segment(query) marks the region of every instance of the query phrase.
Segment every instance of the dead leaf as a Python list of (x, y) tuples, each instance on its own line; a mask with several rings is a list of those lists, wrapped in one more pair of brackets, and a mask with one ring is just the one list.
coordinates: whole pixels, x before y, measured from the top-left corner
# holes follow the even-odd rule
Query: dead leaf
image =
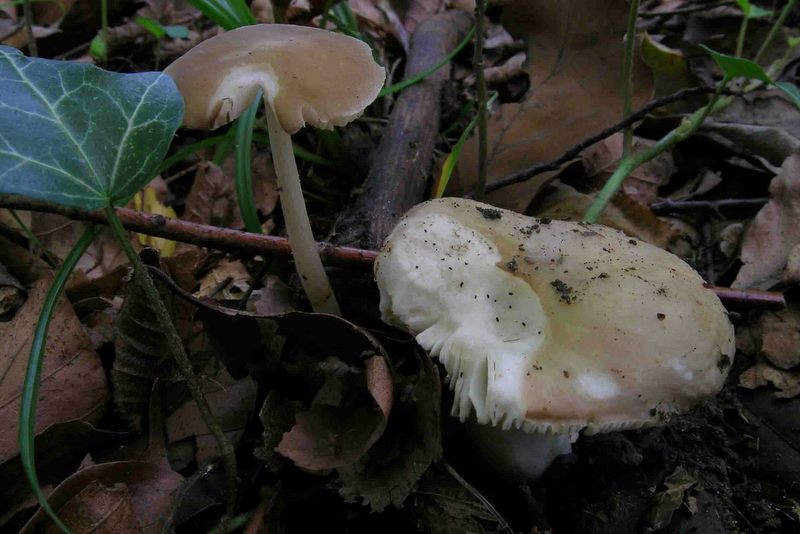
[[(97, 429), (88, 423), (80, 421), (69, 421), (64, 423), (57, 423), (46, 428), (36, 438), (36, 464), (38, 476), (42, 487), (61, 480), (67, 474), (74, 472), (86, 454), (90, 447), (105, 446), (115, 448), (129, 435)], [(23, 510), (38, 507), (38, 503), (32, 493), (19, 456), (0, 462), (0, 480), (4, 481), (0, 486), (0, 501), (2, 505), (0, 515), (0, 530), (8, 530), (7, 521)]]
[[(124, 484), (127, 488), (132, 515), (140, 527), (139, 533), (153, 534), (160, 533), (171, 517), (173, 500), (177, 497), (184, 480), (182, 476), (164, 466), (146, 462), (130, 461), (122, 461), (95, 465), (82, 469), (62, 482), (48, 497), (48, 501), (53, 508), (57, 510), (66, 505), (78, 494), (88, 487), (99, 485), (112, 488), (119, 484)], [(23, 533), (40, 532), (49, 522), (48, 516), (40, 509), (25, 526)]]
[(187, 197), (185, 209), (182, 219), (191, 222), (233, 228), (240, 228), (244, 226), (238, 207), (233, 180), (218, 166), (209, 161), (200, 165), (197, 171), (190, 191)]
[[(135, 210), (151, 214), (156, 215), (170, 219), (176, 219), (177, 215), (174, 209), (164, 204), (164, 199), (166, 195), (166, 185), (161, 178), (156, 178), (141, 191), (135, 194), (133, 199)], [(140, 245), (154, 248), (163, 257), (171, 257), (175, 252), (177, 243), (164, 238), (151, 236), (143, 234), (136, 234)], [(157, 185), (152, 184), (158, 180), (161, 183)], [(163, 190), (158, 186), (163, 185)]]
[[(622, 194), (616, 194), (597, 222), (620, 230), (629, 236), (636, 237), (665, 249), (677, 237), (677, 233), (671, 225), (661, 220), (646, 208)], [(560, 220), (581, 220), (586, 211), (594, 200), (593, 196), (579, 192), (570, 186), (554, 181), (543, 190), (531, 214), (536, 216)]]
[[(280, 195), (277, 185), (277, 179), (269, 151), (261, 150), (255, 153), (251, 163), (254, 202), (258, 211), (265, 217), (270, 216), (275, 208)], [(243, 227), (244, 223), (242, 221), (234, 191), (233, 196), (228, 196), (228, 202), (232, 202), (234, 209), (234, 218), (230, 227)], [(225, 176), (229, 183), (233, 184), (235, 158), (232, 154), (226, 161), (222, 168)], [(221, 178), (215, 177), (217, 190), (221, 191), (222, 186), (220, 182)], [(238, 226), (233, 226), (234, 220)]]
[(743, 264), (734, 282), (732, 287), (767, 289), (774, 285), (782, 279), (791, 252), (800, 242), (800, 149), (784, 160), (780, 174), (774, 178), (770, 184), (770, 200), (758, 213), (746, 232), (742, 246), (741, 257)]
[(761, 332), (761, 349), (760, 354), (777, 367), (784, 370), (788, 370), (800, 364), (800, 309), (796, 304), (789, 302), (785, 310), (777, 311), (766, 311), (759, 320), (759, 325)]
[(404, 355), (396, 360), (400, 363), (392, 370), (397, 393), (386, 431), (370, 450), (357, 463), (337, 469), (337, 478), (334, 485), (347, 502), (359, 502), (370, 507), (372, 511), (379, 512), (390, 506), (401, 507), (430, 466), (441, 457), (441, 384), (437, 370), (427, 354), (416, 346), (384, 338), (383, 342), (392, 355)]
[(194, 295), (201, 298), (205, 297), (220, 300), (237, 300), (241, 298), (247, 290), (252, 282), (252, 278), (246, 267), (241, 261), (224, 259), (217, 264), (214, 268), (199, 281), (200, 287)]
[[(132, 534), (141, 532), (133, 510), (131, 496), (125, 484), (116, 484), (112, 486), (106, 486), (95, 481), (90, 483), (59, 508), (57, 513), (65, 525), (75, 532), (89, 532), (101, 534)], [(58, 534), (62, 531), (50, 521), (41, 532), (49, 534)]]
[(795, 372), (779, 369), (773, 366), (763, 358), (759, 358), (755, 365), (744, 371), (739, 378), (739, 385), (747, 389), (754, 389), (771, 384), (776, 388), (775, 397), (782, 398), (791, 398), (800, 394), (800, 372)]
[[(532, 0), (513, 0), (505, 4), (503, 23), (515, 37), (523, 38), (527, 41), (528, 72), (532, 85), (523, 103), (503, 104), (489, 122), (489, 182), (502, 178), (526, 168), (558, 157), (567, 149), (592, 133), (596, 133), (619, 121), (622, 115), (622, 60), (628, 4), (625, 0), (602, 0), (597, 2)], [(523, 212), (540, 189), (554, 175), (550, 172), (524, 183), (502, 189), (489, 195), (489, 203)], [(454, 196), (472, 190), (476, 182), (477, 158), (476, 143), (474, 137), (464, 148), (458, 166), (459, 176), (451, 180)], [(652, 80), (647, 68), (638, 59), (635, 67), (634, 108), (649, 100), (652, 91)]]
[[(223, 368), (218, 370), (214, 376), (203, 375), (203, 389), (208, 403), (216, 419), (234, 446), (238, 443), (255, 408), (257, 384), (250, 376), (236, 382)], [(168, 440), (170, 444), (189, 439), (195, 439), (195, 459), (198, 465), (203, 465), (220, 456), (217, 443), (202, 418), (195, 402), (190, 400), (183, 404), (169, 416), (166, 423)]]
[(406, 9), (403, 18), (403, 24), (408, 34), (412, 34), (419, 24), (428, 18), (442, 11), (445, 8), (446, 0), (409, 0), (404, 2)]
[[(673, 93), (689, 86), (689, 69), (687, 60), (681, 51), (669, 47), (655, 39), (646, 32), (641, 42), (641, 54), (643, 61), (652, 69), (654, 81), (654, 98), (662, 97)], [(673, 112), (685, 111), (686, 103), (674, 104), (668, 109)]]
[[(118, 316), (116, 327), (115, 357), (110, 375), (114, 386), (114, 401), (117, 409), (129, 423), (131, 429), (137, 432), (141, 430), (143, 419), (149, 405), (153, 381), (160, 376), (169, 376), (171, 361), (164, 326), (157, 321), (155, 312), (142, 286), (141, 276), (148, 276), (135, 270), (132, 281), (128, 285), (128, 294)], [(171, 294), (164, 290), (160, 291), (169, 310), (171, 306)]]
[[(329, 362), (332, 373), (313, 401), (309, 410), (297, 412), (295, 426), (284, 435), (277, 447), (276, 451), (302, 468), (316, 471), (346, 466), (352, 464), (365, 454), (383, 433), (391, 408), (393, 396), (392, 378), (384, 356), (373, 356), (365, 361), (363, 375), (367, 388), (378, 407), (378, 412), (367, 406), (346, 407), (341, 400), (348, 394), (339, 388), (355, 386), (349, 380), (344, 383), (340, 381), (343, 376), (358, 371), (354, 369), (344, 369), (334, 362)], [(325, 398), (332, 393), (335, 398)]]
[[(667, 183), (676, 170), (675, 164), (670, 152), (663, 152), (653, 159), (635, 169), (623, 183), (622, 190), (627, 196), (644, 206), (650, 206), (658, 196), (658, 188)], [(620, 132), (595, 144), (583, 153), (583, 164), (587, 175), (595, 178), (599, 189), (615, 171), (622, 156), (623, 142), (623, 134)], [(633, 152), (655, 145), (654, 141), (636, 137), (633, 143)]]
[(659, 530), (665, 528), (670, 524), (673, 515), (684, 502), (687, 492), (697, 484), (697, 480), (682, 466), (678, 466), (664, 481), (665, 489), (656, 494), (654, 503), (647, 515), (648, 526), (654, 530)]
[[(56, 307), (49, 330), (41, 378), (35, 431), (37, 435), (50, 425), (66, 421), (79, 420), (96, 423), (103, 417), (108, 397), (106, 377), (99, 357), (91, 348), (90, 343), (68, 301), (62, 297)], [(27, 301), (10, 322), (0, 324), (0, 337), (3, 341), (0, 351), (0, 463), (18, 454), (18, 420), (23, 379), (27, 365), (33, 333), (50, 281), (43, 279), (35, 284)]]
[[(74, 245), (85, 231), (86, 226), (82, 223), (74, 221), (60, 215), (45, 213), (32, 213), (31, 218), (31, 229), (40, 241), (43, 247), (60, 259), (66, 258)], [(83, 273), (84, 280), (93, 280), (101, 277), (128, 263), (127, 257), (110, 229), (104, 229), (93, 241), (76, 266), (76, 273)], [(73, 274), (72, 279), (77, 279)]]
[(19, 307), (25, 302), (26, 296), (25, 288), (21, 285), (19, 281), (10, 274), (2, 263), (0, 263), (0, 321), (4, 321), (13, 316)]

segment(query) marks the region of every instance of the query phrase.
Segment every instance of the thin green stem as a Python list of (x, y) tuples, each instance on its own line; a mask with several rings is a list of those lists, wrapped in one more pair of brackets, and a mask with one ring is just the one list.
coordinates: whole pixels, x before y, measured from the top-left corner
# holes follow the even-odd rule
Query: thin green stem
[(487, 109), (486, 104), (488, 98), (484, 70), (483, 46), (485, 33), (484, 28), (485, 20), (486, 0), (477, 0), (475, 4), (475, 39), (473, 63), (476, 79), (477, 100), (478, 168), (478, 175), (474, 198), (479, 201), (484, 200), (488, 169)]
[(753, 61), (758, 63), (767, 49), (783, 26), (788, 15), (797, 3), (797, 0), (789, 0), (784, 7), (771, 28), (770, 31), (754, 57)]
[(430, 68), (410, 78), (393, 85), (386, 87), (379, 92), (378, 97), (386, 96), (400, 91), (410, 86), (420, 82), (438, 70), (453, 59), (471, 40), (477, 29), (472, 28), (461, 43), (452, 51), (436, 64)]
[(259, 89), (253, 102), (237, 120), (235, 126), (235, 187), (239, 209), (247, 231), (253, 233), (262, 233), (261, 224), (259, 220), (253, 192), (252, 177), (252, 163), (251, 152), (253, 137), (253, 127), (255, 119), (261, 100), (263, 92)]
[(167, 347), (173, 358), (205, 423), (218, 444), (226, 476), (227, 503), (226, 512), (229, 517), (235, 510), (237, 487), (237, 480), (235, 450), (212, 412), (203, 392), (202, 385), (194, 371), (192, 364), (184, 348), (183, 343), (173, 324), (171, 316), (145, 266), (132, 246), (125, 230), (113, 207), (109, 205), (105, 210), (109, 225), (134, 268), (134, 274), (144, 291), (159, 322), (163, 327), (167, 342)]
[(38, 48), (35, 36), (33, 30), (33, 16), (31, 6), (31, 0), (23, 0), (23, 15), (29, 56), (34, 57), (38, 57)]
[(100, 230), (100, 226), (92, 225), (84, 233), (72, 249), (56, 274), (56, 278), (47, 293), (34, 332), (20, 402), (19, 438), (20, 457), (22, 465), (31, 487), (41, 506), (59, 528), (66, 533), (70, 532), (50, 506), (38, 480), (35, 463), (35, 432), (36, 410), (40, 380), (45, 351), (48, 329), (59, 299), (76, 264)]
[(746, 13), (743, 18), (741, 23), (736, 45), (735, 56), (740, 58), (742, 55), (745, 40), (749, 19), (749, 17)]
[[(628, 17), (627, 24), (624, 59), (623, 66), (623, 119), (627, 118), (633, 111), (632, 97), (633, 89), (633, 67), (636, 23), (638, 15), (640, 0), (631, 0)], [(633, 136), (633, 126), (631, 125), (624, 129), (622, 157), (627, 157), (631, 152)]]
[(686, 119), (676, 128), (668, 133), (655, 144), (641, 151), (632, 154), (621, 160), (617, 168), (605, 185), (583, 218), (585, 222), (595, 223), (614, 195), (619, 189), (626, 178), (638, 167), (654, 158), (676, 143), (684, 140), (693, 134), (702, 124), (711, 112), (718, 109), (717, 103), (724, 88), (729, 80), (725, 78), (720, 82), (715, 93), (707, 105), (693, 113), (690, 117)]

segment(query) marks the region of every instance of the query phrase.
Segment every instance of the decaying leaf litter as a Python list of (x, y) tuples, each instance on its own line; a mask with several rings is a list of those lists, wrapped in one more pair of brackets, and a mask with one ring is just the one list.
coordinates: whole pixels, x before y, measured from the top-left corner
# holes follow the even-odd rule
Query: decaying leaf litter
[[(770, 87), (737, 94), (727, 107), (710, 117), (696, 134), (635, 171), (599, 221), (682, 256), (712, 285), (783, 291), (788, 304), (785, 310), (734, 309), (738, 350), (727, 386), (719, 396), (657, 428), (583, 437), (536, 482), (523, 485), (496, 478), (468, 446), (460, 423), (448, 416), (450, 393), (442, 385), (443, 371), (405, 334), (380, 323), (372, 276), (342, 266), (330, 272), (346, 318), (308, 314), (292, 265), (282, 257), (217, 250), (130, 233), (131, 241), (144, 252), (221, 429), (236, 448), (239, 497), (233, 524), (251, 531), (286, 530), (481, 532), (791, 531), (798, 528), (800, 457), (796, 428), (800, 318), (796, 308), (800, 237), (800, 113), (785, 93)], [(158, 325), (117, 243), (111, 237), (94, 241), (60, 299), (47, 344), (36, 428), (37, 471), (51, 504), (74, 532), (95, 528), (112, 532), (212, 529), (225, 512), (225, 481), (217, 444), (187, 392), (186, 381), (165, 354)], [(491, 183), (557, 158), (570, 147), (622, 120), (622, 59), (628, 2), (548, 2), (514, 0), (490, 5), (485, 38), (486, 80), (499, 97), (489, 116), (489, 202), (543, 218), (580, 220), (619, 160), (622, 142), (611, 134), (555, 170), (514, 186), (492, 190)], [(375, 164), (383, 133), (397, 120), (433, 131), (433, 161), (421, 163), (424, 175), (435, 179), (475, 112), (475, 79), (470, 45), (455, 56), (436, 96), (438, 126), (427, 117), (393, 115), (405, 92), (379, 99), (356, 123), (333, 131), (304, 131), (293, 137), (307, 204), (318, 240), (362, 247), (353, 228), (364, 223), (351, 210)], [(4, 347), (0, 357), (0, 424), (5, 428), (0, 478), (13, 482), (1, 491), (3, 530), (45, 531), (47, 520), (25, 482), (16, 442), (20, 391), (33, 328), (53, 271), (83, 232), (83, 222), (49, 213), (3, 210), (0, 289)], [(91, 62), (118, 73), (159, 70), (219, 29), (188, 2), (109, 2), (106, 60), (91, 57), (89, 44), (102, 26), (97, 5), (78, 0), (57, 4), (32, 2), (33, 31), (40, 56)], [(634, 110), (654, 99), (690, 87), (709, 87), (720, 74), (700, 44), (734, 55), (743, 15), (739, 4), (680, 0), (642, 2), (636, 42), (646, 53), (634, 65)], [(129, 206), (160, 216), (242, 230), (234, 184), (234, 135), (221, 131), (179, 130), (168, 154), (180, 154)], [(366, 38), (393, 84), (403, 78), (404, 63), (436, 34), (436, 19), (474, 8), (471, 1), (348, 2), (349, 10), (319, 2), (255, 2), (250, 7), (258, 22), (335, 26)], [(773, 15), (749, 18), (742, 56), (759, 58), (774, 80), (796, 82), (798, 10), (791, 11), (768, 48), (759, 50), (785, 2), (764, 2)], [(263, 233), (282, 234), (283, 224), (262, 118), (256, 119), (253, 147), (253, 187)], [(634, 150), (651, 145), (708, 98), (700, 91), (652, 111), (636, 124)], [(477, 177), (477, 141), (473, 134), (461, 152), (446, 194), (469, 195)], [(22, 5), (0, 10), (0, 39), (29, 53)], [(450, 50), (465, 36), (454, 35)]]

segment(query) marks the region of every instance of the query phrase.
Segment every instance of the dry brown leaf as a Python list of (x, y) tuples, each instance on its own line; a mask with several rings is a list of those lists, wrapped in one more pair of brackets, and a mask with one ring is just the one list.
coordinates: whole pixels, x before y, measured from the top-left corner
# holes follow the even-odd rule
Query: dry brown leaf
[(650, 528), (654, 530), (660, 530), (667, 527), (670, 523), (673, 515), (684, 502), (686, 499), (688, 491), (698, 483), (697, 479), (690, 474), (683, 466), (678, 466), (673, 473), (664, 480), (665, 489), (655, 495), (654, 502), (650, 510), (647, 515), (647, 521)]
[[(254, 202), (259, 212), (264, 216), (269, 216), (276, 207), (280, 195), (277, 185), (277, 178), (269, 151), (262, 150), (257, 152), (254, 156), (251, 163)], [(223, 166), (224, 173), (229, 183), (233, 183), (235, 159), (233, 155), (228, 158)], [(237, 222), (241, 220), (236, 199), (232, 196), (235, 214)], [(237, 227), (245, 226), (242, 221)]]
[[(106, 486), (95, 481), (90, 483), (64, 504), (58, 511), (59, 516), (66, 526), (75, 532), (90, 532), (94, 534), (132, 534), (141, 532), (133, 510), (131, 496), (125, 484), (116, 484), (112, 486)], [(52, 521), (41, 531), (47, 534), (58, 534), (62, 531)]]
[[(594, 2), (567, 0), (556, 2), (548, 0), (513, 0), (505, 3), (503, 23), (513, 35), (527, 41), (531, 87), (525, 101), (503, 105), (491, 120), (489, 128), (489, 182), (560, 156), (566, 149), (592, 134), (598, 132), (619, 121), (622, 115), (622, 60), (628, 4), (625, 0), (602, 0)], [(521, 184), (505, 188), (489, 195), (489, 203), (523, 212), (539, 190), (554, 174), (550, 173)], [(476, 182), (477, 154), (475, 139), (471, 139), (461, 154), (458, 179), (452, 181), (455, 195), (472, 190)], [(634, 106), (638, 107), (651, 96), (652, 82), (648, 69), (637, 58), (634, 87)]]
[(238, 207), (233, 180), (218, 166), (210, 162), (202, 163), (196, 172), (193, 184), (186, 200), (186, 205), (182, 219), (191, 222), (234, 228), (239, 228), (244, 226)]
[(800, 394), (800, 372), (793, 372), (779, 369), (773, 366), (764, 359), (760, 359), (755, 365), (742, 373), (739, 378), (739, 385), (747, 389), (753, 389), (771, 384), (776, 388), (775, 397), (782, 398), (791, 398)]
[(19, 281), (10, 274), (2, 263), (0, 263), (0, 320), (5, 320), (11, 317), (24, 302), (26, 298), (25, 288), (21, 285)]
[[(252, 378), (247, 377), (239, 381), (235, 380), (222, 368), (213, 376), (204, 376), (204, 393), (213, 414), (225, 433), (235, 446), (243, 434), (245, 427), (254, 411), (257, 389), (257, 384)], [(204, 421), (195, 402), (189, 399), (168, 417), (166, 425), (168, 439), (170, 444), (193, 437), (195, 441), (195, 459), (198, 465), (202, 465), (219, 456), (218, 445)]]
[(800, 364), (800, 309), (795, 305), (790, 303), (786, 309), (777, 312), (767, 311), (760, 317), (759, 324), (761, 332), (761, 349), (760, 354), (770, 361), (775, 366), (781, 369), (788, 370)]
[[(671, 153), (663, 152), (653, 159), (640, 166), (623, 182), (622, 191), (632, 199), (644, 206), (650, 206), (658, 196), (658, 188), (667, 182), (676, 169)], [(587, 175), (595, 178), (599, 185), (604, 184), (616, 169), (622, 156), (623, 146), (623, 133), (618, 133), (592, 146), (583, 153), (583, 164)], [(633, 150), (637, 151), (652, 146), (656, 142), (636, 137), (633, 143)]]
[(239, 299), (246, 292), (250, 285), (252, 278), (244, 265), (241, 261), (224, 259), (217, 264), (213, 269), (200, 280), (200, 288), (194, 295), (201, 298), (206, 297), (225, 300), (232, 300)]
[[(69, 302), (62, 298), (57, 305), (49, 330), (40, 385), (35, 433), (39, 434), (47, 427), (56, 423), (78, 420), (96, 423), (102, 419), (108, 399), (108, 390), (105, 373), (99, 357), (92, 349), (89, 341)], [(0, 462), (18, 454), (18, 420), (23, 379), (27, 365), (33, 333), (50, 281), (43, 279), (35, 284), (25, 305), (21, 307), (12, 321), (0, 324), (0, 337), (3, 341), (0, 351)]]
[[(90, 466), (82, 469), (62, 482), (48, 497), (48, 501), (53, 508), (57, 510), (72, 500), (75, 495), (96, 484), (112, 488), (119, 484), (125, 484), (130, 495), (130, 503), (134, 518), (141, 528), (136, 531), (146, 534), (160, 533), (173, 513), (173, 502), (178, 496), (179, 490), (183, 483), (183, 477), (166, 466), (152, 463), (135, 461), (119, 461)], [(40, 509), (25, 526), (22, 532), (30, 534), (41, 531), (49, 521), (48, 516)]]
[[(372, 407), (365, 406), (342, 410), (341, 397), (345, 394), (338, 389), (348, 386), (339, 381), (343, 374), (353, 371), (335, 368), (307, 411), (297, 412), (295, 426), (284, 435), (276, 449), (278, 453), (291, 460), (299, 467), (311, 470), (323, 470), (351, 465), (364, 455), (383, 433), (390, 413), (393, 397), (393, 383), (387, 362), (383, 356), (374, 356), (364, 361), (366, 386), (379, 409), (377, 413)], [(333, 366), (339, 367), (335, 362), (329, 362)]]
[(800, 244), (800, 151), (796, 151), (784, 161), (780, 174), (770, 182), (770, 200), (758, 213), (746, 232), (742, 246), (741, 257), (743, 264), (732, 287), (767, 289), (782, 280), (791, 251)]
[[(64, 259), (87, 228), (84, 224), (59, 215), (46, 213), (32, 213), (31, 218), (31, 229), (41, 242), (43, 247), (60, 259)], [(93, 241), (76, 266), (76, 272), (82, 272), (87, 280), (93, 280), (109, 273), (122, 265), (127, 264), (127, 257), (113, 234), (109, 229), (104, 229)]]
[[(640, 205), (623, 194), (616, 194), (597, 222), (621, 230), (627, 235), (641, 239), (662, 248), (666, 248), (678, 237), (678, 233), (671, 225), (655, 216), (651, 210)], [(594, 196), (579, 192), (570, 186), (555, 181), (544, 189), (535, 209), (531, 214), (540, 217), (562, 220), (571, 220), (580, 221), (594, 200)]]

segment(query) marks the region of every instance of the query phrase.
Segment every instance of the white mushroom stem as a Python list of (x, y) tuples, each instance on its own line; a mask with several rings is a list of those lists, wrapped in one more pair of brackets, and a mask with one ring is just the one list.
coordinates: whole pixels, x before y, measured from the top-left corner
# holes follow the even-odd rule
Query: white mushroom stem
[(287, 234), (296, 268), (303, 287), (314, 311), (320, 313), (341, 314), (339, 307), (322, 264), (310, 224), (303, 196), (298, 172), (292, 149), (291, 137), (281, 126), (270, 105), (266, 104), (265, 109), (273, 161), (275, 169)]
[(538, 479), (547, 469), (556, 457), (571, 453), (571, 444), (575, 439), (568, 434), (559, 434), (536, 432), (526, 432), (521, 429), (512, 428), (504, 430), (499, 426), (477, 423), (472, 416), (466, 423), (466, 431), (471, 444), (484, 459), (489, 471), (500, 477), (517, 481), (532, 481)]

